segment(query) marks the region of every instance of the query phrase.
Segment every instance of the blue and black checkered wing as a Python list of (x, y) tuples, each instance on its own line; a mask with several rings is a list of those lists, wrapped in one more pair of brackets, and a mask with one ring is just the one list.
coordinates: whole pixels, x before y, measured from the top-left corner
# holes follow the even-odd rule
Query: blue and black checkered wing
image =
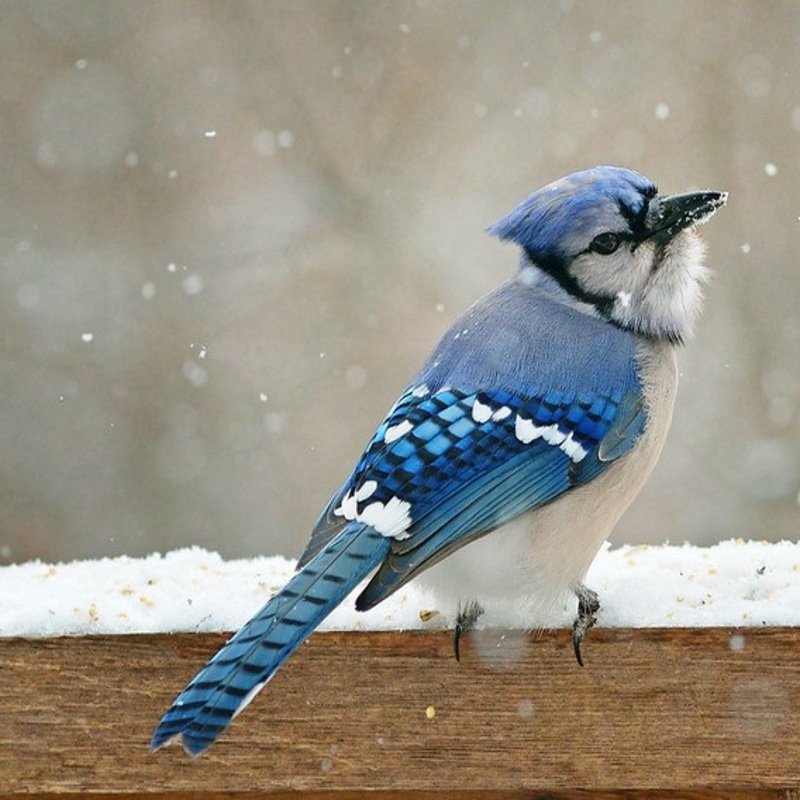
[(415, 409), (421, 402), (421, 389), (410, 388), (403, 393), (388, 413), (366, 446), (354, 470), (322, 511), (315, 524), (310, 538), (297, 563), (297, 570), (301, 569), (337, 535), (345, 528), (349, 521), (341, 514), (335, 514), (336, 509), (340, 508), (348, 492), (353, 492), (368, 472), (371, 464), (379, 459), (382, 450), (386, 449), (386, 433), (405, 421), (419, 416)]
[(597, 476), (612, 461), (627, 452), (641, 432), (646, 418), (638, 389), (583, 393), (533, 390), (528, 397), (505, 391), (464, 392), (451, 387), (428, 393), (421, 386), (404, 394), (376, 432), (352, 474), (324, 511), (301, 563), (305, 562), (351, 520), (369, 523), (391, 541), (391, 553), (359, 600), (359, 608), (371, 607), (420, 571), (475, 538)]

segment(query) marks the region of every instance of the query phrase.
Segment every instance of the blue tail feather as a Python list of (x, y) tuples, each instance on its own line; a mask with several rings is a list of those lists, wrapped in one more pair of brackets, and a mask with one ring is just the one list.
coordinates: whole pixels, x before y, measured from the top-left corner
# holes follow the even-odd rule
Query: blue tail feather
[(226, 643), (186, 687), (160, 721), (151, 741), (151, 748), (155, 750), (180, 736), (185, 749), (193, 755), (199, 754), (210, 746), (233, 718), (246, 706), (282, 664), (335, 607), (383, 560), (389, 549), (388, 541), (372, 528), (354, 524), (346, 528), (306, 565), (302, 570)]

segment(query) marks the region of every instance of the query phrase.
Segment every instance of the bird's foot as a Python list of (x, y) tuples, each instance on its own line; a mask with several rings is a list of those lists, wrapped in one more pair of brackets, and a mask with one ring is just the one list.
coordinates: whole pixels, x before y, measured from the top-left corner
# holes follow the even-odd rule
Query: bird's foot
[(473, 627), (484, 611), (483, 607), (476, 601), (471, 601), (463, 605), (459, 604), (454, 633), (454, 652), (456, 660), (460, 662), (460, 640), (462, 635)]
[(584, 666), (580, 650), (580, 646), (588, 630), (595, 625), (600, 604), (599, 597), (597, 593), (582, 584), (578, 584), (575, 593), (578, 599), (578, 614), (574, 622), (572, 636), (574, 652), (579, 665)]

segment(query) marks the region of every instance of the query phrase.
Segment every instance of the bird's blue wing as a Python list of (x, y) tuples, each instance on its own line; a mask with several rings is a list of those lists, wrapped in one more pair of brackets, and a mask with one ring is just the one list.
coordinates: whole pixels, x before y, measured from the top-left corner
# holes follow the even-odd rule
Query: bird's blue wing
[(582, 392), (531, 389), (525, 394), (506, 391), (465, 392), (448, 386), (432, 392), (424, 386), (409, 389), (390, 412), (368, 445), (355, 470), (324, 511), (300, 563), (305, 563), (348, 522), (355, 520), (372, 524), (390, 541), (391, 551), (356, 604), (362, 610), (373, 606), (419, 572), (460, 547), (526, 511), (549, 502), (571, 488), (593, 479), (634, 444), (644, 426), (646, 417), (638, 385)]
[(301, 569), (345, 528), (348, 522), (343, 516), (335, 514), (335, 509), (340, 506), (347, 492), (358, 486), (359, 476), (365, 475), (370, 465), (378, 456), (381, 450), (386, 448), (385, 437), (387, 430), (403, 422), (421, 399), (419, 390), (412, 388), (404, 392), (390, 410), (366, 447), (354, 470), (338, 491), (331, 499), (318, 518), (308, 542), (297, 563), (297, 570)]

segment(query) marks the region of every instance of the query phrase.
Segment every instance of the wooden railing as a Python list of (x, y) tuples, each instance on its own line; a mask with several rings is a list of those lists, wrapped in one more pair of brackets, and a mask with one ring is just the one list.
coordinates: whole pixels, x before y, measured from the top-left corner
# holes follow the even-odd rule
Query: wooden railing
[(251, 797), (398, 800), (573, 798), (718, 798), (800, 800), (800, 630), (788, 628), (592, 630), (584, 646), (585, 668), (577, 667), (566, 630), (537, 635), (519, 632), (475, 631), (465, 637), (460, 664), (454, 660), (449, 633), (317, 633), (292, 659), (206, 755), (192, 760), (177, 746), (151, 754), (147, 745), (154, 725), (176, 693), (225, 639), (217, 635), (152, 635), (0, 640), (0, 798), (172, 798), (176, 800)]

